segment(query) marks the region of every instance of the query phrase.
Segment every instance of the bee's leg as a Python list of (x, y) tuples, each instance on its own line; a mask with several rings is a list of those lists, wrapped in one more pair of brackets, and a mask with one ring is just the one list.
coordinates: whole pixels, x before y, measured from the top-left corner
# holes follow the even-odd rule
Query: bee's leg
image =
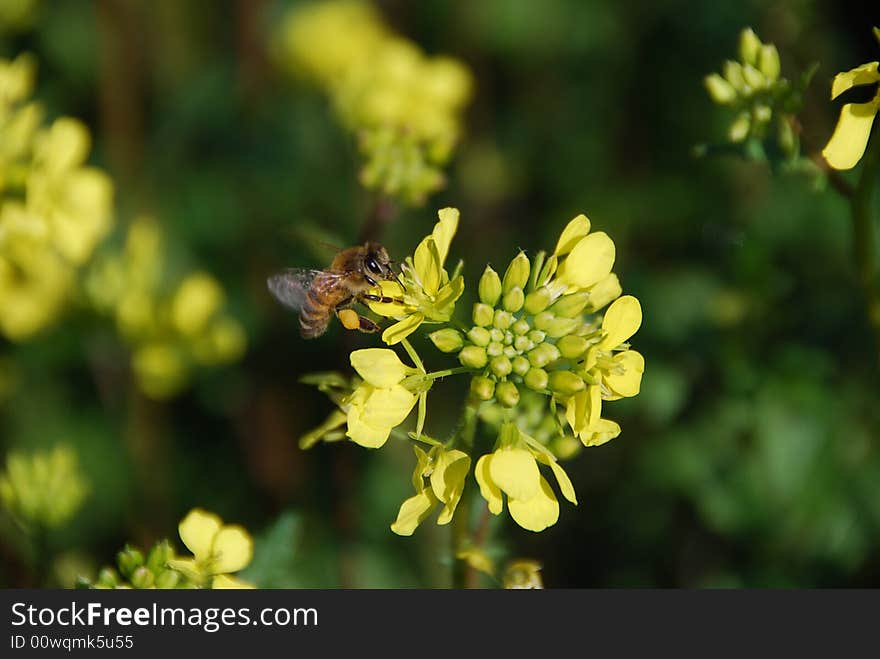
[(369, 294), (362, 294), (362, 299), (369, 301), (388, 304), (393, 303), (403, 304), (404, 300), (400, 298), (397, 298), (385, 296), (380, 296)]
[(379, 325), (367, 318), (358, 314), (353, 309), (341, 306), (339, 306), (334, 310), (342, 326), (349, 330), (357, 330), (367, 333), (373, 333), (377, 332), (381, 329)]

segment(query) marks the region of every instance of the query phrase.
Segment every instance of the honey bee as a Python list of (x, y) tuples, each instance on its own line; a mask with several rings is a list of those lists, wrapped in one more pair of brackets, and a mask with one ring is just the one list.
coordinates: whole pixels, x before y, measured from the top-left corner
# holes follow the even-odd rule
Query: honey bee
[(380, 280), (395, 280), (397, 276), (387, 250), (377, 242), (368, 242), (363, 245), (351, 247), (340, 251), (326, 270), (315, 270), (303, 268), (288, 268), (268, 278), (267, 282), (269, 291), (282, 305), (299, 313), (301, 336), (307, 339), (319, 337), (326, 330), (334, 313), (346, 329), (356, 329), (363, 332), (376, 332), (381, 328), (373, 321), (349, 309), (354, 303), (366, 301), (393, 302), (392, 298), (373, 295), (366, 292), (378, 285)]

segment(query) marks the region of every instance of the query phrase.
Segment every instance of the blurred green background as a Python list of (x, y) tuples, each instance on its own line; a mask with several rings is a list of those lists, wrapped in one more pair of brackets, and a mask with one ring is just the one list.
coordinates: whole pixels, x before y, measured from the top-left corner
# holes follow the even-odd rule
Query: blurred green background
[[(816, 153), (831, 134), (839, 107), (827, 100), (833, 74), (879, 58), (867, 3), (821, 3), (808, 0), (611, 2), (596, 0), (387, 1), (376, 3), (389, 23), (428, 52), (455, 55), (470, 67), (477, 82), (446, 187), (420, 208), (405, 209), (381, 236), (393, 255), (409, 254), (445, 205), (461, 208), (462, 220), (451, 255), (465, 259), (469, 301), (486, 262), (502, 269), (518, 249), (550, 248), (564, 224), (580, 211), (615, 239), (620, 282), (643, 303), (644, 322), (633, 343), (647, 361), (641, 394), (611, 407), (624, 432), (611, 443), (584, 451), (567, 465), (581, 505), (562, 507), (559, 524), (535, 535), (499, 518), (498, 541), (512, 553), (541, 560), (547, 587), (807, 587), (880, 585), (880, 415), (877, 354), (855, 275), (848, 207), (830, 191), (813, 191), (803, 178), (775, 176), (764, 166), (729, 158), (695, 160), (696, 143), (722, 139), (730, 117), (710, 102), (701, 80), (735, 54), (738, 34), (747, 25), (778, 47), (788, 77), (819, 61), (802, 118), (804, 149)], [(350, 349), (375, 345), (373, 336), (345, 336), (336, 326), (316, 342), (300, 340), (296, 317), (277, 306), (266, 291), (265, 277), (285, 266), (323, 267), (332, 255), (315, 239), (354, 245), (371, 201), (357, 183), (357, 151), (318, 91), (281, 73), (266, 53), (272, 29), (293, 1), (45, 0), (26, 26), (3, 28), (0, 56), (30, 51), (39, 59), (37, 95), (50, 115), (80, 117), (94, 133), (93, 163), (105, 168), (116, 183), (117, 232), (139, 212), (153, 213), (164, 228), (171, 267), (201, 267), (222, 282), (232, 312), (246, 328), (249, 350), (235, 365), (198, 371), (191, 387), (167, 402), (150, 401), (130, 386), (102, 387), (102, 364), (122, 360), (110, 330), (74, 310), (40, 336), (20, 345), (0, 341), (0, 357), (17, 375), (0, 400), (0, 451), (48, 447), (64, 440), (75, 447), (92, 492), (78, 515), (52, 538), (57, 582), (69, 585), (76, 571), (96, 571), (127, 541), (146, 546), (163, 536), (177, 541), (176, 524), (192, 506), (202, 506), (250, 529), (259, 541), (249, 576), (266, 585), (293, 587), (431, 587), (445, 583), (447, 530), (427, 521), (412, 538), (397, 537), (387, 529), (410, 488), (411, 450), (398, 441), (376, 452), (341, 442), (300, 451), (296, 438), (325, 419), (332, 403), (297, 379), (308, 372), (346, 367)], [(0, 586), (32, 585), (26, 547), (10, 523), (0, 524)], [(465, 385), (450, 378), (433, 391), (428, 426), (438, 435), (452, 427)], [(421, 353), (438, 369), (449, 360), (428, 346)]]

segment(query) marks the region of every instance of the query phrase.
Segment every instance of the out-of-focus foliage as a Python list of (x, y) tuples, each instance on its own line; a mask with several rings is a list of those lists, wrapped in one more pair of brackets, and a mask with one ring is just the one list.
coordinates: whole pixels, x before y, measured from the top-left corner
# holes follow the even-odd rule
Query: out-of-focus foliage
[[(801, 161), (819, 158), (846, 103), (869, 103), (877, 89), (859, 84), (830, 102), (834, 76), (877, 58), (876, 18), (863, 3), (760, 2), (622, 3), (593, 0), (382, 1), (369, 10), (384, 34), (416, 44), (420, 66), (439, 56), (454, 58), (469, 70), (468, 102), (454, 110), (454, 147), (440, 166), (447, 185), (372, 228), (394, 258), (402, 260), (433, 227), (439, 207), (462, 210), (450, 275), (461, 257), (467, 282), (478, 282), (486, 262), (501, 276), (514, 255), (555, 244), (563, 221), (583, 211), (615, 241), (619, 281), (642, 305), (636, 346), (647, 362), (639, 395), (608, 404), (623, 432), (613, 441), (569, 456), (564, 469), (577, 488), (578, 506), (564, 506), (557, 523), (536, 535), (503, 516), (489, 516), (479, 495), (469, 511), (487, 543), (470, 548), (469, 561), (494, 571), (478, 571), (474, 584), (500, 587), (511, 556), (538, 561), (543, 586), (875, 586), (880, 584), (880, 428), (878, 356), (859, 283), (848, 203), (830, 186), (815, 188), (775, 167), (776, 117), (765, 127), (764, 158), (742, 159), (742, 142), (693, 158), (693, 144), (724, 141), (737, 111), (712, 103), (703, 79), (738, 54), (741, 31), (748, 26), (779, 53), (782, 77), (793, 82), (817, 62), (794, 127)], [(53, 305), (25, 340), (0, 339), (0, 450), (5, 458), (70, 445), (90, 495), (39, 549), (5, 510), (0, 516), (0, 584), (14, 586), (92, 582), (127, 542), (146, 556), (194, 506), (212, 510), (254, 532), (253, 561), (236, 575), (260, 587), (423, 587), (449, 584), (449, 527), (424, 522), (411, 537), (398, 537), (387, 528), (412, 491), (413, 451), (393, 433), (381, 451), (365, 451), (344, 437), (344, 419), (328, 430), (335, 441), (303, 451), (296, 442), (333, 413), (334, 403), (300, 377), (309, 372), (342, 372), (345, 378), (321, 383), (335, 394), (358, 385), (347, 357), (353, 350), (377, 346), (376, 338), (332, 328), (317, 341), (299, 339), (297, 317), (277, 307), (265, 289), (265, 277), (284, 267), (326, 268), (337, 248), (359, 243), (375, 203), (357, 179), (369, 157), (326, 84), (309, 74), (319, 91), (292, 77), (277, 47), (291, 12), (313, 11), (305, 0), (204, 3), (58, 0), (32, 3), (28, 21), (13, 28), (0, 16), (0, 55), (10, 63), (29, 52), (38, 72), (33, 89), (4, 106), (10, 118), (34, 101), (44, 107), (37, 133), (75, 116), (92, 138), (75, 167), (104, 171), (112, 182), (115, 225), (80, 264), (69, 260), (47, 233), (53, 262), (64, 264), (64, 285), (45, 296), (0, 297), (0, 314), (8, 314), (8, 298)], [(132, 356), (158, 343), (185, 365), (185, 387), (171, 387), (160, 401), (144, 394)], [(209, 328), (234, 318), (248, 347), (238, 358), (202, 365), (189, 327)], [(435, 381), (429, 395), (431, 432), (444, 437), (455, 430), (463, 391), (452, 377)], [(555, 436), (542, 398), (523, 385), (516, 415), (539, 443)], [(130, 335), (122, 300), (136, 294), (149, 298), (156, 328)], [(155, 285), (128, 251), (144, 228), (155, 243)], [(473, 284), (455, 304), (462, 344), (480, 291)], [(28, 207), (20, 178), (15, 199), (7, 191), (10, 140), (2, 140), (3, 202)], [(327, 36), (311, 53), (327, 66), (345, 50)], [(504, 418), (482, 417), (484, 453), (490, 453)], [(8, 281), (36, 286), (37, 261)], [(856, 185), (865, 157), (852, 171), (840, 171), (837, 184)], [(459, 367), (454, 355), (438, 355), (437, 368)], [(410, 337), (419, 354), (431, 354), (431, 342)], [(39, 574), (38, 553), (49, 556), (47, 581)], [(7, 258), (8, 234), (0, 231), (0, 260)], [(877, 194), (869, 205), (876, 229)], [(877, 143), (876, 121), (866, 158)], [(32, 150), (14, 162), (33, 163)]]

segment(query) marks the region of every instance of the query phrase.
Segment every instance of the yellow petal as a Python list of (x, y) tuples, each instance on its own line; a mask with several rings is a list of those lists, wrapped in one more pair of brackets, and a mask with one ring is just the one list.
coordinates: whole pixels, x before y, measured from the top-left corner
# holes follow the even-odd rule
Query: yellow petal
[(355, 350), (350, 355), (350, 362), (352, 366), (365, 381), (377, 388), (389, 388), (397, 384), (415, 370), (403, 364), (397, 355), (393, 350), (378, 348)]
[(620, 296), (622, 292), (622, 288), (616, 274), (611, 273), (589, 289), (589, 294), (588, 311), (596, 311), (602, 308)]
[(210, 559), (212, 545), (215, 537), (222, 525), (222, 521), (217, 515), (196, 507), (189, 512), (185, 518), (181, 521), (178, 528), (181, 539), (185, 545), (194, 554), (196, 561), (202, 562)]
[(469, 567), (484, 573), (490, 576), (494, 576), (495, 569), (493, 560), (482, 549), (471, 547), (470, 548), (459, 550), (456, 554), (456, 558), (463, 560), (467, 563)]
[(624, 372), (620, 374), (612, 372), (605, 375), (604, 380), (610, 389), (620, 396), (627, 397), (635, 396), (639, 393), (641, 380), (645, 365), (644, 357), (636, 351), (629, 350), (614, 356), (613, 360), (618, 368), (622, 368)]
[(443, 286), (438, 292), (433, 304), (426, 310), (426, 315), (433, 320), (443, 322), (451, 318), (455, 303), (461, 296), (465, 290), (464, 278), (460, 275)]
[(302, 435), (299, 440), (299, 447), (304, 450), (311, 448), (321, 440), (326, 435), (331, 431), (341, 427), (346, 421), (348, 415), (336, 408), (322, 424), (310, 431)]
[(542, 453), (540, 453), (535, 456), (538, 461), (550, 467), (553, 472), (562, 493), (565, 498), (570, 502), (577, 505), (576, 493), (572, 484), (567, 474), (559, 463), (550, 456)]
[(428, 454), (421, 447), (414, 445), (413, 447), (417, 460), (417, 464), (413, 472), (412, 481), (415, 492), (419, 492), (425, 488), (423, 478), (430, 473), (429, 467), (431, 463), (431, 459)]
[(354, 416), (350, 410), (348, 418), (346, 435), (351, 438), (354, 442), (366, 448), (379, 448), (384, 445), (387, 441), (391, 431), (391, 427), (382, 427), (378, 428), (370, 426), (363, 422), (359, 416)]
[(570, 221), (563, 230), (558, 240), (554, 253), (557, 256), (562, 256), (571, 252), (579, 241), (589, 233), (591, 225), (589, 220), (585, 215), (581, 214)]
[(410, 536), (424, 519), (428, 516), (435, 505), (437, 501), (430, 489), (426, 489), (404, 501), (401, 506), (396, 520), (390, 527), (393, 532), (402, 536)]
[(614, 349), (634, 335), (642, 323), (642, 313), (640, 303), (635, 297), (627, 295), (619, 298), (613, 302), (604, 315), (602, 327), (608, 333), (599, 344), (600, 349), (609, 350)]
[(394, 345), (406, 338), (416, 330), (424, 320), (424, 315), (420, 313), (413, 313), (413, 314), (389, 327), (385, 329), (382, 335), (382, 340), (388, 345)]
[(580, 240), (560, 266), (557, 275), (558, 279), (571, 287), (584, 288), (590, 287), (609, 275), (613, 266), (615, 258), (615, 246), (610, 237), (604, 232), (598, 232), (587, 235)]
[(839, 95), (855, 86), (871, 84), (880, 81), (880, 73), (878, 73), (878, 62), (869, 62), (846, 72), (839, 73), (835, 77), (832, 84), (831, 99), (835, 99)]
[(441, 525), (448, 523), (452, 518), (456, 507), (460, 499), (465, 485), (465, 481), (470, 465), (470, 457), (464, 452), (457, 450), (441, 451), (430, 478), (431, 487), (435, 496), (446, 505), (438, 518), (437, 523)]
[(536, 461), (528, 450), (517, 448), (503, 448), (495, 452), (489, 466), (489, 475), (494, 483), (511, 498), (522, 500), (528, 500), (535, 496), (539, 488), (540, 475)]
[(442, 265), (438, 248), (433, 236), (428, 236), (419, 244), (414, 253), (413, 260), (416, 276), (425, 292), (432, 297), (436, 295), (442, 281)]
[(587, 413), (589, 397), (588, 389), (584, 389), (574, 394), (567, 399), (566, 404), (566, 419), (572, 429), (573, 432), (577, 434), (587, 427)]
[(620, 426), (616, 422), (606, 419), (600, 419), (594, 427), (588, 431), (580, 435), (580, 439), (585, 446), (597, 446), (605, 443), (615, 438), (620, 434), (621, 430)]
[(254, 585), (246, 581), (225, 574), (221, 574), (213, 577), (211, 589), (255, 589)]
[(236, 572), (242, 569), (250, 563), (253, 555), (253, 540), (245, 529), (237, 525), (228, 525), (221, 528), (215, 537), (212, 548), (212, 555), (214, 559), (212, 566), (212, 573), (221, 574)]
[(545, 479), (539, 476), (539, 487), (533, 497), (524, 501), (512, 498), (509, 499), (508, 504), (511, 516), (518, 525), (527, 530), (539, 532), (556, 523), (559, 515), (559, 504), (549, 485)]
[(386, 389), (375, 389), (368, 398), (365, 403), (361, 420), (371, 426), (392, 428), (403, 422), (409, 414), (417, 402), (418, 396), (400, 385)]
[(444, 263), (447, 257), (451, 241), (457, 230), (460, 214), (458, 209), (451, 207), (441, 209), (438, 213), (439, 221), (435, 226), (432, 235), (434, 239), (440, 259), (441, 266)]
[(828, 143), (822, 151), (823, 156), (831, 167), (838, 170), (847, 170), (853, 168), (861, 158), (866, 148), (875, 116), (880, 108), (880, 94), (871, 101), (866, 103), (844, 105), (834, 132)]
[(488, 454), (481, 457), (477, 462), (475, 469), (475, 476), (479, 486), (481, 495), (487, 502), (489, 511), (495, 515), (499, 515), (503, 508), (503, 500), (501, 491), (492, 479), (489, 471), (494, 454)]
[(598, 385), (591, 385), (588, 389), (588, 401), (586, 425), (587, 428), (591, 428), (599, 421), (601, 414), (601, 387)]

